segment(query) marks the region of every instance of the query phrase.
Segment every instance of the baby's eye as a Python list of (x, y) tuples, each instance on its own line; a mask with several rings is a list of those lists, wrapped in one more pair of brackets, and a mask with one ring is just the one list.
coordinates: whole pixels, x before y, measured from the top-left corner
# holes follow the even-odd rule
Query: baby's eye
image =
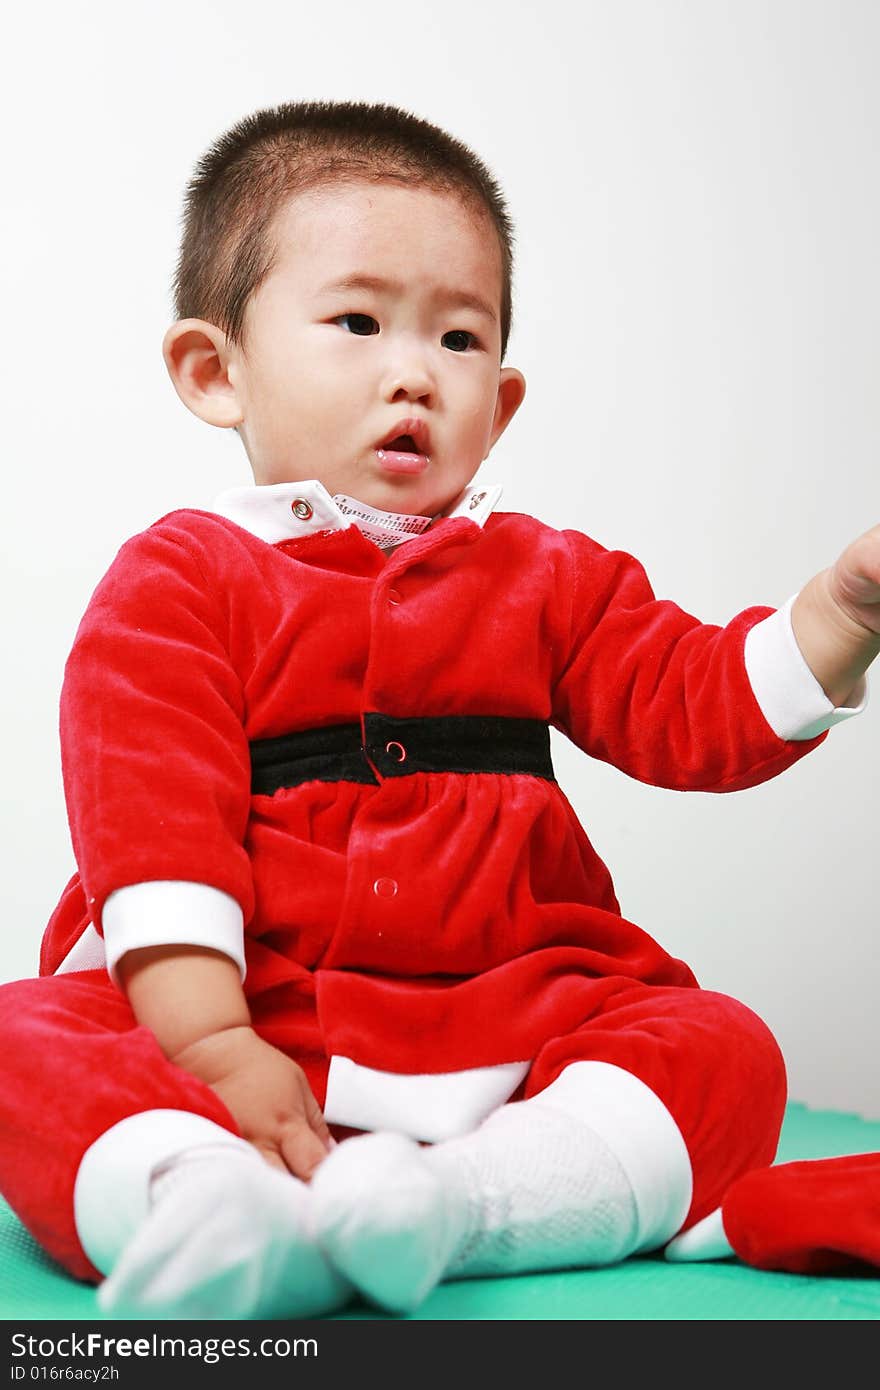
[[(452, 330), (444, 334), (442, 341), (445, 346), (456, 352), (463, 352), (476, 343), (475, 335), (465, 330)], [(455, 340), (450, 342), (446, 340)]]
[(368, 336), (379, 332), (379, 324), (373, 317), (362, 313), (351, 312), (337, 317), (333, 322), (344, 326), (347, 324), (352, 333), (359, 336)]

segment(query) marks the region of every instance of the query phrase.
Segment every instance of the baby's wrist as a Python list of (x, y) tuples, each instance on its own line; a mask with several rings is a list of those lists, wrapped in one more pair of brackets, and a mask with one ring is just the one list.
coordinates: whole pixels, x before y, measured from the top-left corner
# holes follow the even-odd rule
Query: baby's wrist
[(189, 1042), (168, 1058), (173, 1064), (211, 1085), (220, 1080), (241, 1063), (250, 1050), (253, 1042), (258, 1037), (250, 1023), (235, 1023), (214, 1030)]
[(877, 653), (880, 642), (878, 635), (861, 622), (837, 596), (832, 569), (818, 573), (801, 591), (792, 607), (791, 622), (796, 641), (810, 669), (832, 703), (839, 706), (846, 700)]

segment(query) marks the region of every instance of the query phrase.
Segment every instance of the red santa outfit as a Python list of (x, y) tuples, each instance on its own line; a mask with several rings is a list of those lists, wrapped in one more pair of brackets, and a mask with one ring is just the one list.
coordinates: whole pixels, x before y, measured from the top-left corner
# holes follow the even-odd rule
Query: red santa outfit
[(211, 511), (174, 511), (124, 545), (90, 601), (66, 666), (60, 713), (64, 781), (77, 866), (44, 935), (38, 979), (5, 986), (0, 1188), (33, 1234), (76, 1275), (96, 1277), (80, 1236), (106, 1198), (76, 1181), (85, 1153), (117, 1128), (152, 1162), (207, 1122), (237, 1132), (233, 1118), (210, 1088), (169, 1064), (114, 982), (116, 963), (129, 948), (171, 942), (211, 945), (238, 960), (255, 1030), (302, 1065), (330, 1123), (364, 1130), (391, 1128), (430, 1142), (466, 1132), (506, 1100), (537, 1095), (575, 1063), (590, 1097), (591, 1123), (618, 1156), (637, 1195), (641, 1249), (656, 1248), (712, 1212), (736, 1178), (773, 1161), (785, 1099), (784, 1067), (772, 1035), (745, 1005), (699, 987), (690, 969), (621, 914), (610, 877), (551, 772), (549, 726), (637, 779), (667, 788), (730, 792), (768, 780), (818, 745), (830, 725), (862, 708), (833, 709), (804, 663), (785, 610), (751, 607), (723, 627), (705, 624), (655, 596), (633, 557), (521, 514), (493, 511), (501, 489), (472, 487), (426, 530), (387, 553), (318, 482), (232, 490)]

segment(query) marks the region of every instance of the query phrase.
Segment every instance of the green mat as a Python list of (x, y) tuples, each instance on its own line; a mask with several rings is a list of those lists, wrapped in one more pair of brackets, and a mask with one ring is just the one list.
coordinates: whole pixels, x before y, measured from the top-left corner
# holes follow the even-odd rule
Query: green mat
[[(450, 1282), (439, 1287), (409, 1320), (874, 1320), (880, 1317), (880, 1275), (810, 1277), (757, 1271), (734, 1259), (710, 1264), (672, 1265), (653, 1254), (608, 1269)], [(97, 1310), (94, 1287), (74, 1281), (41, 1251), (0, 1199), (0, 1318), (9, 1319), (111, 1321)], [(813, 1111), (798, 1103), (788, 1107), (777, 1161), (880, 1151), (880, 1123), (837, 1112)], [(382, 1319), (382, 1315), (358, 1304), (328, 1320)]]

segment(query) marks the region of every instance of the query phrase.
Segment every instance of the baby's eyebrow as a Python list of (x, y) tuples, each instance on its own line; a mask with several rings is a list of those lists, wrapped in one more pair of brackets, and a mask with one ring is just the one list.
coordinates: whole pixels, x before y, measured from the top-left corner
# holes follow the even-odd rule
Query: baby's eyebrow
[[(342, 291), (364, 290), (368, 291), (402, 293), (405, 287), (400, 281), (363, 274), (354, 274), (329, 282), (321, 287), (319, 294)], [(439, 302), (455, 307), (466, 307), (484, 315), (494, 322), (498, 316), (491, 306), (482, 296), (469, 291), (448, 287), (437, 287), (433, 292), (432, 297)]]

